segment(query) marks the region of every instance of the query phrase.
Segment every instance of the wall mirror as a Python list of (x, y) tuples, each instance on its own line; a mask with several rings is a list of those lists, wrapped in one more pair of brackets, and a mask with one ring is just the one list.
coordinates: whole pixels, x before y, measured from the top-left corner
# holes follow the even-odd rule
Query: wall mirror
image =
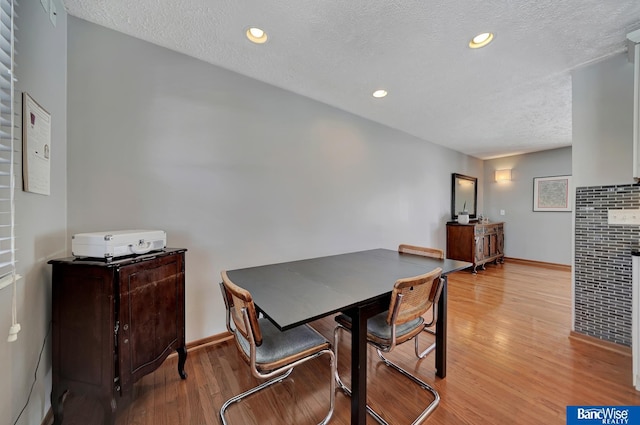
[(458, 213), (466, 209), (469, 213), (469, 218), (474, 220), (477, 216), (477, 178), (455, 173), (453, 173), (452, 178), (451, 216), (454, 221), (457, 219)]

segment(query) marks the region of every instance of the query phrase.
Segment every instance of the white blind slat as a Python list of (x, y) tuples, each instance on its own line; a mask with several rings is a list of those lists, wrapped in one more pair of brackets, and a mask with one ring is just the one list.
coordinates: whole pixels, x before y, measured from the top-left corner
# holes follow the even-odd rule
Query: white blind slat
[(16, 116), (17, 110), (15, 95), (15, 69), (14, 65), (15, 49), (15, 7), (18, 0), (0, 0), (0, 194), (9, 201), (0, 202), (0, 289), (9, 286), (13, 286), (12, 319), (12, 325), (9, 331), (8, 342), (15, 341), (20, 327), (17, 323), (17, 311), (15, 282), (17, 278), (15, 251), (15, 149), (15, 137), (20, 134), (16, 127), (18, 120)]

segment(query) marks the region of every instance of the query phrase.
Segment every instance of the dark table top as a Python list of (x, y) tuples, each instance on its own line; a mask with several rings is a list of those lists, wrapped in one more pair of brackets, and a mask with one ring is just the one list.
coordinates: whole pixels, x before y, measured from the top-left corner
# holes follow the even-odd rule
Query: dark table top
[(393, 250), (376, 249), (370, 250), (241, 269), (227, 271), (228, 276), (233, 282), (249, 291), (259, 309), (282, 331), (334, 313), (365, 304), (389, 295), (396, 280), (426, 273), (437, 267), (443, 268), (443, 275), (469, 267), (471, 263), (447, 259), (443, 260), (402, 253)]

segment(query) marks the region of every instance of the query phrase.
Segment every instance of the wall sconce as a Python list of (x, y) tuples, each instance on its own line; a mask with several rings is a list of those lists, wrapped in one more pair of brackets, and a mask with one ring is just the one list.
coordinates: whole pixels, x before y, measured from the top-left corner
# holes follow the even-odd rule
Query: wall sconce
[(495, 181), (498, 182), (507, 181), (511, 181), (511, 169), (502, 169), (500, 170), (495, 170)]

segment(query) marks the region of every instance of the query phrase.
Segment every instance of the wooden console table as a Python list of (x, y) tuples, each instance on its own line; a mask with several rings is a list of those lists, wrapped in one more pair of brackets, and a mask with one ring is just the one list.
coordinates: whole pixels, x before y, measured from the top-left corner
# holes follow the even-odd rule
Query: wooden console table
[(461, 224), (454, 222), (449, 222), (447, 225), (447, 249), (446, 258), (464, 261), (473, 263), (472, 273), (476, 273), (477, 267), (480, 266), (484, 269), (484, 264), (488, 262), (504, 262), (504, 223), (500, 222), (484, 224), (478, 223)]
[(186, 361), (184, 291), (185, 249), (167, 249), (162, 251), (110, 261), (72, 257), (48, 261), (53, 266), (52, 295), (52, 384), (51, 401), (55, 425), (61, 425), (63, 420), (63, 395), (68, 391), (94, 397), (104, 406), (104, 424), (114, 424), (118, 406), (126, 405), (131, 399), (133, 384), (143, 376), (157, 369), (174, 349), (179, 354), (178, 372), (182, 380), (186, 378), (184, 367)]

